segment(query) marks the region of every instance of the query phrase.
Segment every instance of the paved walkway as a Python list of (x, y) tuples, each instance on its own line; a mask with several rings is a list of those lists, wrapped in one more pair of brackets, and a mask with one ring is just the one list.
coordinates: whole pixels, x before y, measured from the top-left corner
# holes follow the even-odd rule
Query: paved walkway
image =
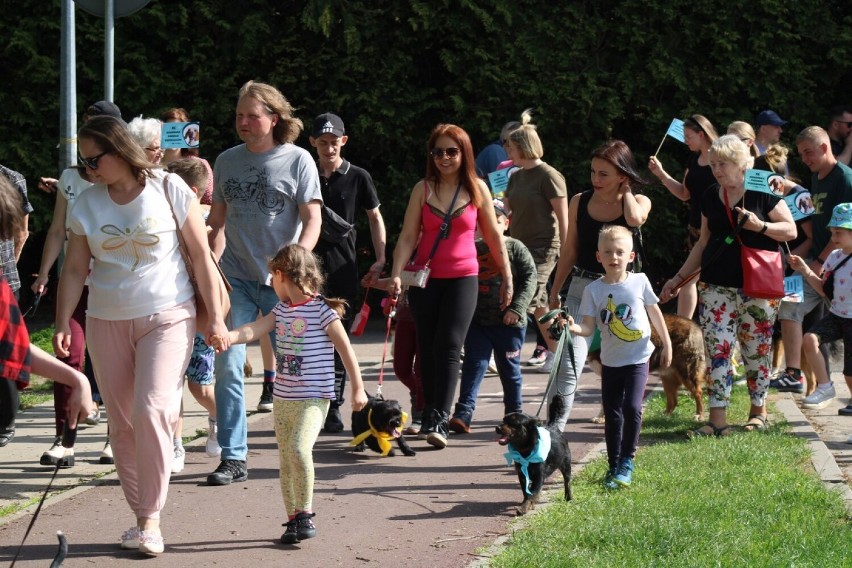
[[(484, 382), (472, 434), (452, 437), (446, 450), (437, 451), (415, 438), (410, 445), (419, 452), (415, 458), (352, 454), (347, 448), (349, 435), (321, 435), (315, 448), (316, 478), (314, 506), (319, 537), (291, 547), (278, 544), (283, 522), (275, 442), (270, 414), (252, 414), (249, 418), (249, 481), (224, 487), (207, 487), (203, 482), (218, 462), (205, 456), (202, 437), (188, 447), (186, 470), (172, 477), (168, 503), (162, 515), (167, 548), (165, 555), (146, 560), (146, 566), (243, 566), (296, 561), (305, 566), (466, 566), (478, 557), (477, 552), (506, 533), (520, 495), (515, 474), (502, 460), (503, 449), (495, 444), (494, 427), (502, 416), (502, 395), (497, 376), (488, 376)], [(55, 532), (61, 529), (67, 534), (71, 550), (64, 566), (135, 565), (142, 557), (136, 552), (118, 550), (118, 535), (133, 523), (112, 468), (96, 464), (106, 431), (104, 424), (81, 431), (77, 441), (77, 466), (59, 472), (54, 487), (75, 487), (49, 499), (29, 537), (19, 566), (47, 566), (55, 553)], [(52, 405), (25, 412), (18, 423), (18, 437), (0, 452), (0, 507), (39, 497), (53, 471), (38, 465), (38, 457), (52, 442)], [(802, 415), (790, 394), (772, 396), (796, 430), (812, 440), (816, 467), (830, 485), (847, 489), (852, 469), (852, 447), (844, 442), (852, 430), (852, 419), (835, 414), (841, 399), (823, 410)], [(597, 377), (587, 372), (582, 378), (567, 434), (577, 464), (599, 453), (603, 428), (589, 421), (598, 411), (599, 395)], [(375, 391), (383, 342), (381, 323), (372, 321), (365, 335), (353, 341), (370, 393)], [(32, 517), (33, 507), (0, 520), (0, 564), (9, 563)], [(547, 376), (529, 370), (524, 376), (525, 411), (535, 413), (542, 396)], [(260, 360), (258, 347), (249, 347), (249, 356), (257, 373), (246, 381), (247, 407), (253, 410), (260, 393)], [(185, 433), (206, 429), (206, 415), (186, 392)], [(406, 391), (388, 370), (384, 389), (385, 397), (408, 401)], [(849, 396), (841, 375), (834, 375), (840, 396)], [(529, 342), (523, 354), (533, 351)]]

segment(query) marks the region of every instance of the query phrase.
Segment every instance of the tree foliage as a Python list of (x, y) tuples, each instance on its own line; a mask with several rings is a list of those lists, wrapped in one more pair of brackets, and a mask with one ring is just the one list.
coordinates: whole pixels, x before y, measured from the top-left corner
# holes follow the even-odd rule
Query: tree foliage
[[(297, 115), (309, 126), (315, 114), (331, 110), (343, 116), (351, 139), (343, 154), (374, 174), (392, 241), (399, 229), (409, 190), (425, 170), (425, 142), (432, 127), (439, 122), (456, 122), (467, 130), (478, 148), (495, 139), (502, 124), (531, 106), (546, 150), (545, 160), (564, 172), (572, 193), (588, 187), (588, 157), (592, 149), (609, 137), (625, 139), (643, 165), (657, 146), (671, 119), (697, 112), (707, 115), (721, 132), (732, 120), (749, 120), (763, 108), (772, 108), (791, 121), (783, 138), (789, 145), (801, 127), (826, 123), (826, 108), (849, 100), (852, 59), (852, 18), (844, 3), (830, 0), (771, 0), (743, 3), (715, 0), (576, 0), (568, 3), (533, 0), (316, 0), (294, 1), (155, 0), (137, 14), (115, 21), (116, 100), (128, 119), (140, 114), (155, 116), (169, 106), (184, 106), (202, 125), (202, 153), (211, 160), (234, 143), (233, 110), (239, 85), (251, 78), (277, 85), (297, 107)], [(5, 38), (0, 68), (5, 79), (0, 98), (6, 118), (0, 125), (0, 161), (25, 174), (33, 188), (39, 176), (57, 173), (60, 1), (16, 0), (16, 9), (0, 13)], [(660, 186), (647, 190), (655, 205), (644, 238), (653, 264), (664, 273), (681, 260), (685, 234), (684, 207)], [(102, 96), (103, 20), (76, 10), (78, 111)], [(680, 176), (687, 149), (669, 138), (659, 156), (671, 174)], [(51, 200), (36, 194), (35, 228), (44, 227), (51, 211)]]

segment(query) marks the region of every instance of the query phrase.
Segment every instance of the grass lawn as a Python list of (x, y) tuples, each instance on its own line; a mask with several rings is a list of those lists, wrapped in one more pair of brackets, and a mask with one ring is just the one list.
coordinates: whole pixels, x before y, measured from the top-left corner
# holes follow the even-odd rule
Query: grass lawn
[[(20, 393), (20, 400), (19, 409), (24, 410), (52, 400), (53, 394), (53, 382), (32, 373), (29, 387)], [(51, 326), (30, 334), (30, 341), (48, 353), (53, 355), (52, 339), (55, 327)]]
[[(687, 439), (684, 432), (699, 425), (693, 422), (694, 402), (684, 394), (673, 417), (664, 416), (664, 397), (654, 396), (648, 403), (632, 487), (607, 491), (601, 483), (607, 467), (604, 457), (595, 460), (574, 478), (572, 503), (558, 501), (524, 521), (491, 565), (496, 567), (639, 566), (703, 567), (708, 566), (852, 566), (852, 528), (839, 495), (826, 490), (810, 466), (810, 455), (805, 441), (790, 434), (786, 423), (774, 423), (767, 432), (739, 433), (723, 438)], [(749, 410), (746, 387), (735, 387), (729, 415), (732, 423), (744, 424)]]

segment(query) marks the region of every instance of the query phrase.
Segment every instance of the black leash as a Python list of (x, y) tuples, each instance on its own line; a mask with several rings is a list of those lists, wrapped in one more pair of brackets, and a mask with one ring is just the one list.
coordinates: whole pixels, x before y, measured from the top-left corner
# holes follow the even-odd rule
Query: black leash
[(557, 346), (554, 355), (553, 364), (543, 398), (536, 413), (536, 417), (539, 416), (552, 386), (558, 375), (561, 365), (562, 355), (565, 349), (569, 350), (571, 366), (575, 377), (574, 390), (566, 395), (569, 396), (575, 394), (580, 378), (577, 372), (572, 336), (561, 320), (563, 318), (567, 319), (567, 312), (563, 309), (554, 309), (541, 316), (537, 322), (544, 324), (552, 321), (550, 326), (548, 332), (552, 338), (557, 340)]
[[(57, 463), (52, 476), (44, 492), (15, 555), (9, 567), (14, 568), (14, 567), (23, 549), (25, 543), (48, 495), (62, 463), (61, 458)], [(66, 423), (62, 439), (62, 445), (66, 448), (73, 448), (76, 440), (77, 429), (70, 429)], [(58, 536), (60, 543), (60, 550), (56, 557), (52, 566), (61, 566), (62, 561), (67, 553), (67, 542), (61, 531)], [(56, 563), (58, 559), (59, 564)]]

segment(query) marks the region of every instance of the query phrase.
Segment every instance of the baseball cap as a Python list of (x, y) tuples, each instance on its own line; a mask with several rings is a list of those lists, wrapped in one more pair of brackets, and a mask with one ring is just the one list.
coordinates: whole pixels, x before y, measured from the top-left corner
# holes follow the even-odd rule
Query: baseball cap
[(493, 198), (493, 204), (495, 211), (496, 215), (501, 216), (501, 215), (508, 218), (508, 212), (506, 207), (503, 201), (498, 198)]
[(323, 113), (314, 120), (311, 136), (316, 138), (324, 134), (333, 134), (334, 136), (341, 137), (345, 135), (345, 131), (344, 124), (341, 118), (335, 114), (331, 113)]
[(120, 109), (115, 103), (103, 100), (95, 103), (88, 107), (85, 113), (88, 117), (101, 116), (109, 116), (120, 119), (122, 118)]
[(830, 221), (827, 226), (830, 228), (833, 227), (852, 230), (852, 203), (841, 203), (834, 207)]
[(784, 120), (775, 112), (771, 110), (764, 110), (757, 115), (755, 119), (755, 126), (759, 127), (763, 125), (784, 126), (789, 122)]

